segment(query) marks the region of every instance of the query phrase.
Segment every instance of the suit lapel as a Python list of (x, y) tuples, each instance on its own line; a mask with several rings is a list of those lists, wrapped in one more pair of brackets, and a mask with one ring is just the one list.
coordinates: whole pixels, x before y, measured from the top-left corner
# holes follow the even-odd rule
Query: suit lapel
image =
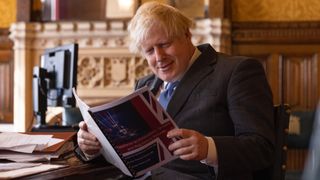
[(159, 89), (163, 82), (161, 79), (155, 76), (155, 77), (150, 87), (150, 91), (156, 96), (159, 90)]
[(199, 48), (202, 53), (186, 73), (183, 78), (180, 82), (176, 89), (174, 94), (168, 105), (167, 110), (170, 115), (171, 115), (173, 119), (184, 105), (192, 92), (200, 81), (214, 70), (214, 66), (217, 60), (217, 54), (213, 48), (212, 49), (210, 45), (203, 45), (206, 47), (200, 46)]

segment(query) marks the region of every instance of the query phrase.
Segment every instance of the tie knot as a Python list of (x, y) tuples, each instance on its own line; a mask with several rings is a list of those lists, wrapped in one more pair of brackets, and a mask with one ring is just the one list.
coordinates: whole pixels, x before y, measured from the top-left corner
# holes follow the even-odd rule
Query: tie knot
[(161, 105), (165, 108), (166, 108), (169, 101), (170, 100), (173, 93), (175, 89), (175, 88), (179, 83), (179, 81), (174, 81), (176, 82), (170, 82), (166, 84), (164, 91), (160, 93), (160, 95), (159, 100)]
[(178, 85), (179, 81), (174, 81), (176, 82), (170, 82), (166, 84), (165, 90), (172, 90)]
[(166, 88), (165, 86), (165, 91), (167, 91), (167, 96), (170, 97), (171, 97), (175, 89), (179, 82), (180, 81), (174, 81), (176, 82), (171, 82), (167, 83)]

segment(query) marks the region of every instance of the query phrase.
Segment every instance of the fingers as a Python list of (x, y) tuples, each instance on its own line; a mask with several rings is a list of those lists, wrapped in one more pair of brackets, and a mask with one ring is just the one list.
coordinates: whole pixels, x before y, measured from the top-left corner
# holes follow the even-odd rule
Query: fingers
[(169, 131), (167, 135), (168, 138), (175, 138), (173, 137), (178, 138), (186, 138), (190, 136), (190, 134), (191, 130), (181, 129), (173, 129)]
[(87, 126), (85, 122), (83, 121), (82, 120), (79, 124), (79, 128), (83, 130), (87, 130)]
[(94, 141), (94, 142), (98, 141), (96, 137), (92, 134), (87, 131), (80, 129), (78, 132), (77, 137), (78, 135), (78, 139), (81, 138), (79, 139), (84, 139), (88, 141)]
[(92, 145), (86, 144), (88, 143), (84, 140), (85, 141), (79, 140), (82, 142), (78, 142), (80, 149), (86, 154), (92, 155), (96, 154), (100, 151), (101, 147), (100, 145)]
[(83, 121), (79, 123), (79, 126), (80, 128), (77, 134), (77, 138), (78, 144), (80, 148), (84, 153), (89, 154), (94, 154), (100, 151), (101, 147), (100, 143), (96, 137), (92, 134), (88, 132), (86, 123)]
[(88, 132), (88, 129), (86, 123), (83, 121), (82, 120), (79, 124), (80, 129), (79, 130), (77, 134), (78, 138), (80, 138), (92, 141), (97, 141), (97, 138), (92, 134)]
[(95, 138), (85, 138), (84, 136), (80, 137), (82, 136), (78, 137), (78, 143), (79, 145), (94, 146), (100, 146), (100, 145), (99, 141)]
[(207, 157), (208, 149), (208, 142), (206, 138), (201, 134), (196, 131), (185, 129), (175, 129), (168, 132), (167, 137), (172, 138), (177, 137), (181, 137), (181, 139), (175, 142), (168, 147), (169, 151), (173, 151), (174, 155), (176, 155), (185, 160), (202, 160), (206, 158)]
[(184, 154), (191, 154), (193, 151), (193, 147), (191, 146), (187, 146), (179, 148), (174, 151), (174, 154), (180, 156)]

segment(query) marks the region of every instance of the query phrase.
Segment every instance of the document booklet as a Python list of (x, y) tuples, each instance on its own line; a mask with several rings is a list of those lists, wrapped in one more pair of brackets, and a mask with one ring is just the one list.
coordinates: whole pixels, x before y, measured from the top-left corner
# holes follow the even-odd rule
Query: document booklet
[(73, 91), (84, 120), (87, 123), (89, 132), (95, 135), (103, 147), (101, 151), (106, 160), (120, 169), (124, 173), (127, 175), (136, 177), (144, 174), (149, 171), (158, 167), (176, 158), (168, 149), (168, 146), (178, 139), (166, 137), (168, 131), (177, 127), (174, 122), (147, 87), (139, 89), (127, 96), (113, 102), (90, 108), (77, 95), (75, 91)]

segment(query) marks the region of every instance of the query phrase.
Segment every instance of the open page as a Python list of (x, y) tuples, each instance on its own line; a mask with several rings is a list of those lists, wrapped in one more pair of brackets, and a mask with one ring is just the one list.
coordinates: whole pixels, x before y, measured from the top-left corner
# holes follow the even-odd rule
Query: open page
[[(101, 131), (104, 137), (104, 141), (108, 141), (126, 166), (132, 176), (139, 176), (170, 161), (176, 157), (168, 150), (168, 146), (176, 139), (170, 139), (166, 137), (168, 131), (177, 127), (168, 114), (163, 109), (156, 99), (146, 86), (125, 97), (107, 104), (91, 108), (89, 108), (90, 113), (94, 121)], [(103, 146), (103, 142), (99, 140)]]

